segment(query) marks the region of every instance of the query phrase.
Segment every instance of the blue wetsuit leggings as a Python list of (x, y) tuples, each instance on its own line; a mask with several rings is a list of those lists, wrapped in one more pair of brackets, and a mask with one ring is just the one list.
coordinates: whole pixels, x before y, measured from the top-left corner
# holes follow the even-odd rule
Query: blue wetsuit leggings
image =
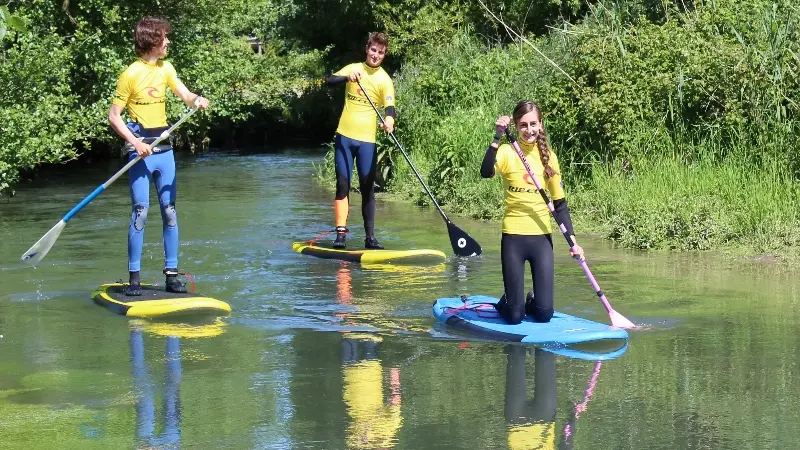
[(336, 199), (340, 200), (348, 197), (351, 183), (351, 176), (354, 162), (355, 162), (359, 178), (359, 186), (362, 198), (362, 215), (366, 236), (373, 236), (375, 212), (376, 208), (374, 190), (376, 175), (377, 152), (375, 143), (366, 142), (348, 138), (338, 133), (335, 136), (335, 166), (337, 178), (336, 187)]
[[(171, 149), (160, 153), (154, 153), (138, 162), (129, 170), (132, 207), (132, 214), (128, 234), (128, 257), (129, 271), (134, 272), (140, 270), (141, 257), (149, 202), (150, 182), (154, 183), (157, 190), (162, 219), (165, 260), (165, 268), (178, 269), (178, 225), (175, 207), (176, 197), (176, 175), (174, 153)], [(136, 152), (128, 152), (128, 162), (137, 156)]]

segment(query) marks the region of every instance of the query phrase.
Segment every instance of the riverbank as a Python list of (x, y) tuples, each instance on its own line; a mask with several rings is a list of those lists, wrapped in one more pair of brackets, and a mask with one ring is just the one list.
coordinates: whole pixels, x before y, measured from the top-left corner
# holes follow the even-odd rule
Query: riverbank
[[(492, 221), (502, 216), (502, 192), (497, 181), (482, 180), (478, 172), (498, 115), (509, 115), (518, 101), (526, 98), (540, 105), (550, 145), (558, 155), (573, 216), (579, 229), (599, 234), (631, 249), (719, 251), (731, 256), (798, 262), (795, 251), (800, 245), (800, 219), (797, 213), (800, 170), (800, 111), (795, 100), (800, 89), (796, 79), (779, 75), (795, 71), (796, 61), (784, 55), (800, 53), (799, 41), (787, 38), (800, 30), (800, 13), (785, 3), (752, 0), (736, 5), (724, 3), (696, 5), (696, 10), (671, 13), (655, 23), (626, 13), (619, 5), (599, 5), (583, 21), (521, 44), (494, 45), (464, 33), (409, 57), (394, 78), (399, 112), (395, 132), (442, 206), (450, 213)], [(429, 200), (393, 143), (381, 135), (378, 152), (386, 155), (378, 169), (391, 175), (384, 191), (399, 199), (425, 205)], [(765, 27), (741, 30), (748, 17), (757, 19)]]
[[(570, 167), (563, 167), (562, 172), (574, 181), (566, 186), (572, 217), (579, 234), (594, 234), (614, 241), (626, 248), (650, 250), (716, 251), (730, 258), (743, 258), (771, 262), (800, 263), (796, 250), (800, 244), (800, 229), (798, 185), (781, 165), (773, 164), (769, 170), (750, 170), (744, 162), (732, 160), (724, 164), (686, 164), (678, 159), (654, 158), (636, 170), (620, 165), (594, 165), (589, 174), (583, 177), (569, 177)], [(502, 216), (502, 189), (498, 180), (476, 180), (472, 177), (464, 177), (462, 183), (453, 183), (446, 192), (441, 187), (433, 193), (447, 213), (491, 221), (499, 221)], [(395, 166), (402, 175), (396, 175), (388, 189), (379, 194), (383, 199), (426, 205), (432, 204), (416, 178), (405, 169), (406, 161), (399, 161), (404, 168)], [(326, 163), (317, 167), (317, 177), (332, 188), (334, 179), (332, 161), (329, 154)], [(413, 161), (429, 184), (435, 177), (423, 161)], [(478, 166), (467, 169), (478, 174)]]

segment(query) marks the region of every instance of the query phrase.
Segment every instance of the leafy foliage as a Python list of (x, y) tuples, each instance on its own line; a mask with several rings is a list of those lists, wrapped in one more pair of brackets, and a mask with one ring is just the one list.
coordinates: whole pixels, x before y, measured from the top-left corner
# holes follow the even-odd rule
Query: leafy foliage
[[(732, 208), (749, 194), (738, 180), (753, 174), (768, 174), (791, 195), (800, 174), (800, 123), (797, 98), (800, 91), (800, 10), (789, 0), (718, 0), (711, 2), (644, 0), (593, 1), (555, 0), (545, 2), (481, 0), (326, 1), (316, 0), (188, 0), (123, 3), (107, 0), (66, 1), (16, 0), (0, 11), (2, 30), (15, 30), (0, 38), (0, 82), (15, 94), (0, 100), (0, 191), (17, 181), (19, 171), (42, 164), (70, 160), (89, 148), (104, 149), (119, 143), (106, 124), (105, 115), (117, 76), (134, 58), (131, 41), (133, 24), (144, 14), (163, 15), (173, 23), (170, 56), (188, 87), (212, 99), (212, 109), (183, 126), (179, 141), (193, 149), (215, 143), (224, 145), (261, 132), (269, 143), (286, 135), (301, 134), (318, 142), (330, 140), (341, 106), (339, 91), (321, 86), (320, 79), (345, 64), (362, 59), (367, 33), (381, 29), (390, 33), (390, 54), (383, 66), (395, 77), (399, 115), (397, 135), (441, 202), (454, 211), (489, 219), (500, 215), (501, 194), (495, 181), (480, 180), (478, 169), (497, 115), (508, 114), (519, 99), (533, 99), (541, 105), (551, 144), (559, 156), (577, 214), (602, 225), (608, 235), (631, 246), (647, 248), (710, 248), (759, 236), (759, 248), (773, 248), (776, 242), (794, 242), (794, 217), (777, 201), (769, 201), (731, 222), (719, 211)], [(429, 201), (391, 141), (383, 135), (379, 143), (380, 187), (423, 204)], [(672, 171), (688, 185), (713, 186), (714, 192), (689, 192), (675, 198), (649, 190), (645, 183), (663, 184), (657, 170)], [(486, 8), (529, 39), (533, 46), (519, 42), (487, 12)], [(252, 35), (264, 42), (261, 54), (254, 53), (248, 41)], [(649, 195), (651, 203), (623, 194), (616, 188)], [(177, 116), (183, 106), (174, 100), (168, 104), (170, 118)], [(784, 231), (768, 238), (769, 220)], [(736, 174), (722, 178), (728, 185), (709, 182), (722, 173)], [(681, 197), (698, 200), (696, 207), (681, 203)]]
[[(551, 65), (528, 45), (487, 45), (469, 29), (412, 53), (396, 78), (401, 114), (398, 131), (442, 202), (454, 211), (485, 218), (497, 217), (502, 197), (495, 183), (479, 179), (478, 168), (496, 116), (509, 113), (518, 99), (533, 99), (542, 106), (551, 143), (560, 158), (578, 222), (600, 224), (609, 237), (639, 248), (709, 249), (741, 244), (765, 252), (799, 240), (796, 232), (768, 232), (796, 229), (795, 208), (778, 199), (796, 198), (798, 166), (797, 76), (800, 12), (786, 2), (751, 0), (743, 2), (717, 2), (686, 7), (670, 4), (650, 5), (644, 1), (588, 4), (586, 18), (577, 24), (565, 24), (531, 42), (555, 63)], [(416, 182), (401, 165), (394, 169), (389, 189), (425, 203)], [(764, 185), (769, 196), (752, 200), (751, 186)], [(661, 170), (673, 177), (668, 181), (659, 176)], [(676, 179), (690, 188), (674, 186)], [(757, 26), (744, 27), (748, 20)]]
[[(38, 164), (66, 161), (93, 147), (115, 153), (120, 142), (107, 124), (106, 115), (118, 76), (135, 58), (132, 39), (134, 24), (145, 15), (161, 15), (172, 22), (169, 58), (188, 88), (211, 99), (212, 107), (207, 113), (196, 115), (179, 130), (180, 141), (194, 150), (200, 144), (206, 147), (212, 134), (224, 142), (235, 125), (247, 122), (252, 126), (275, 130), (292, 119), (291, 104), (310, 90), (321, 75), (321, 51), (299, 51), (288, 48), (280, 36), (281, 28), (275, 25), (294, 10), (292, 4), (278, 0), (247, 1), (241, 0), (161, 2), (157, 0), (129, 3), (100, 0), (53, 2), (46, 0), (28, 0), (9, 4), (19, 20), (29, 24), (28, 32), (18, 34), (12, 43), (7, 36), (0, 48), (0, 83), (11, 88), (15, 96), (0, 99), (0, 123), (4, 131), (0, 137), (0, 192), (18, 180), (20, 170), (35, 168)], [(168, 96), (168, 117), (176, 118), (184, 107), (174, 96)], [(253, 34), (263, 42), (262, 54), (255, 53), (246, 38)]]

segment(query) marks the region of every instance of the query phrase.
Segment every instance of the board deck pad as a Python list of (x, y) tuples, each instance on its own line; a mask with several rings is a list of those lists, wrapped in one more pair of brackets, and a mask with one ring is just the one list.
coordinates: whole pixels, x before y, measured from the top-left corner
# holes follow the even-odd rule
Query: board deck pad
[(328, 247), (316, 245), (311, 245), (305, 242), (293, 242), (292, 249), (299, 253), (326, 259), (335, 259), (353, 262), (366, 263), (405, 263), (410, 264), (439, 263), (446, 259), (446, 255), (442, 252), (438, 250), (426, 249), (402, 250), (386, 250), (358, 249), (354, 250), (340, 249), (335, 249)]
[(556, 311), (549, 323), (538, 323), (526, 316), (522, 323), (515, 325), (508, 324), (497, 312), (493, 305), (498, 302), (498, 298), (479, 295), (466, 297), (466, 303), (460, 298), (440, 298), (433, 303), (433, 313), (437, 320), (458, 329), (489, 339), (537, 344), (566, 345), (603, 340), (627, 340), (628, 333), (623, 329), (562, 313)]
[(125, 294), (127, 286), (127, 284), (109, 285), (109, 287), (105, 292), (116, 301), (125, 303), (155, 300), (162, 300), (171, 299), (169, 300), (192, 298), (202, 296), (196, 293), (173, 293), (165, 291), (165, 287), (145, 284), (141, 284), (141, 296), (129, 296)]
[(225, 302), (196, 293), (167, 293), (164, 287), (145, 283), (141, 284), (141, 296), (128, 296), (124, 294), (128, 283), (109, 283), (101, 286), (94, 292), (92, 297), (94, 302), (111, 310), (118, 314), (134, 317), (152, 318), (156, 317), (203, 314), (208, 315), (225, 315), (231, 311), (230, 306)]

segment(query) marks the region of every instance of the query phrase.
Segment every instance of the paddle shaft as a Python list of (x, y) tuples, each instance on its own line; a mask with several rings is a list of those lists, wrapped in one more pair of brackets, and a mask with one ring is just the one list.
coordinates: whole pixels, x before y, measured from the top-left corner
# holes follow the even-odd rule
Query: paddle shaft
[[(415, 167), (407, 154), (393, 132), (388, 133), (395, 144), (401, 152), (405, 159), (408, 163), (415, 175), (422, 185), (427, 194), (429, 195), (433, 203), (445, 221), (449, 223), (451, 222), (436, 200), (434, 196), (420, 174)], [(381, 123), (385, 126), (385, 122), (383, 117), (375, 105), (358, 80), (356, 82), (376, 113)]]
[[(582, 412), (586, 411), (589, 401), (592, 396), (597, 383), (602, 363), (601, 361), (596, 361), (595, 367), (586, 389), (581, 403), (575, 405), (574, 412), (574, 417), (576, 422)], [(575, 431), (573, 426), (569, 423), (566, 423), (564, 430), (564, 439), (567, 441), (571, 440)]]
[[(571, 236), (569, 235), (565, 226), (560, 220), (555, 211), (554, 205), (541, 185), (527, 161), (516, 139), (507, 127), (505, 133), (523, 164), (527, 172), (544, 201), (547, 207), (558, 226), (570, 248), (574, 252), (575, 244)], [(594, 277), (585, 260), (579, 260), (579, 263), (593, 288), (603, 304), (609, 315), (614, 311)]]
[[(70, 219), (114, 182), (123, 174), (127, 171), (143, 157), (138, 155), (125, 165), (104, 183), (99, 186), (90, 194), (67, 213), (62, 219), (63, 222), (67, 223)], [(170, 133), (197, 111), (197, 107), (194, 107), (174, 124), (162, 133), (150, 146), (154, 147), (169, 137)]]

